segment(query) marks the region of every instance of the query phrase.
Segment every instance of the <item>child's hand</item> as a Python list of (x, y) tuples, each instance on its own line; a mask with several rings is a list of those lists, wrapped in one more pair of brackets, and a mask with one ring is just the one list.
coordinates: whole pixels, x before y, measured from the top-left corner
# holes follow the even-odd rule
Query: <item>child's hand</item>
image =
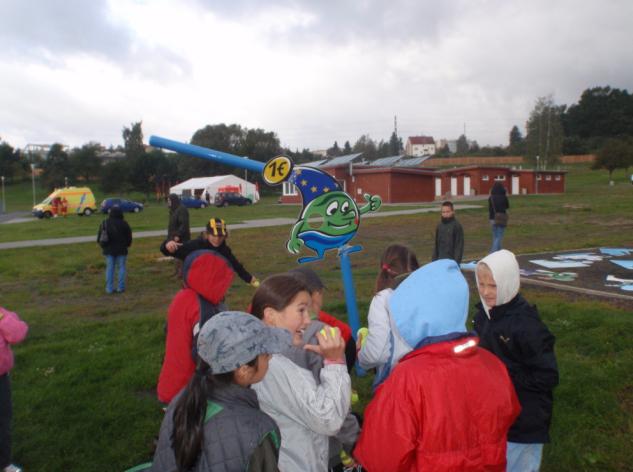
[(254, 276), (252, 276), (250, 283), (250, 285), (254, 287), (254, 288), (258, 288), (260, 285), (260, 281)]
[(325, 326), (326, 327), (316, 334), (318, 345), (305, 344), (304, 349), (314, 352), (323, 356), (325, 360), (335, 362), (345, 363), (345, 359), (344, 355), (345, 349), (345, 342), (341, 336), (338, 328)]
[(167, 251), (171, 253), (175, 252), (182, 244), (172, 240), (172, 241), (167, 242), (165, 248), (166, 246)]

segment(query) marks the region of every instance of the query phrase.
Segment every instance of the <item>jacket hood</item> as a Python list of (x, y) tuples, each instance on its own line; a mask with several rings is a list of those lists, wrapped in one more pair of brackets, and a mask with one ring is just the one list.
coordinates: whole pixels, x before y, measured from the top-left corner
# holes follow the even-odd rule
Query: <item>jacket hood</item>
[(229, 262), (222, 256), (215, 251), (207, 250), (197, 250), (188, 255), (184, 262), (183, 273), (183, 279), (186, 285), (208, 301), (214, 304), (220, 303), (224, 298), (232, 282), (234, 274), (233, 270)]
[(416, 348), (425, 338), (445, 335), (455, 333), (466, 332), (466, 322), (469, 300), (469, 291), (467, 283), (455, 261), (448, 259), (440, 259), (424, 266), (411, 273), (396, 289), (389, 301), (389, 308), (400, 335), (412, 349)]
[(491, 194), (494, 195), (506, 195), (506, 191), (503, 185), (499, 182), (495, 182), (491, 190)]
[[(508, 303), (518, 294), (520, 287), (520, 275), (518, 263), (514, 254), (507, 250), (503, 249), (490, 254), (478, 262), (475, 273), (477, 282), (479, 285), (478, 276), (478, 272), (480, 265), (484, 264), (488, 266), (491, 272), (497, 286), (496, 306), (502, 305)], [(480, 295), (481, 302), (488, 317), (490, 317), (489, 308)]]
[(169, 205), (170, 211), (174, 211), (177, 207), (181, 205), (181, 201), (178, 195), (174, 194), (170, 194), (168, 197), (169, 201)]
[(109, 217), (112, 218), (119, 219), (123, 219), (123, 213), (120, 207), (118, 206), (113, 206), (109, 211)]

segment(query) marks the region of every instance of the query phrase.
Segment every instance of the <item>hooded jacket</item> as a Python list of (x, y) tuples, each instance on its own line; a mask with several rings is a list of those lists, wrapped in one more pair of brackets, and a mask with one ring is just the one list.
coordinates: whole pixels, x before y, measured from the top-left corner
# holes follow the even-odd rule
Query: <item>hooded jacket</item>
[(183, 272), (183, 279), (186, 286), (177, 293), (169, 306), (167, 322), (167, 331), (165, 355), (158, 381), (157, 391), (159, 400), (167, 404), (188, 382), (195, 370), (195, 365), (192, 353), (194, 334), (194, 329), (200, 320), (201, 316), (201, 309), (205, 309), (205, 305), (209, 304), (216, 306), (220, 304), (232, 282), (233, 272), (228, 262), (216, 253), (211, 251), (198, 251), (191, 254), (185, 261)]
[(495, 213), (506, 213), (510, 206), (509, 201), (506, 195), (506, 190), (500, 182), (495, 182), (491, 190), (491, 193), (488, 199), (489, 215), (489, 220), (494, 220), (495, 216)]
[(132, 232), (130, 226), (124, 219), (123, 213), (119, 206), (115, 206), (110, 209), (108, 218), (102, 222), (99, 228), (98, 236), (101, 229), (101, 225), (105, 225), (108, 236), (108, 242), (102, 245), (102, 251), (103, 255), (115, 256), (128, 255), (128, 248), (132, 243)]
[(417, 349), (402, 358), (389, 377), (378, 389), (374, 398), (367, 407), (362, 431), (354, 454), (366, 470), (386, 472), (423, 471), (506, 471), (506, 435), (520, 408), (506, 369), (495, 356), (477, 346), (477, 338), (466, 333), (465, 325), (468, 308), (468, 286), (456, 263), (452, 260), (442, 259), (426, 265), (414, 272), (395, 290), (390, 302), (391, 313), (404, 339)]
[(480, 338), (480, 345), (496, 355), (506, 366), (515, 388), (522, 408), (520, 415), (509, 431), (508, 441), (520, 443), (542, 443), (549, 442), (549, 428), (551, 421), (553, 402), (553, 390), (559, 381), (557, 364), (554, 348), (555, 338), (540, 318), (537, 308), (529, 303), (519, 294), (520, 282), (519, 266), (513, 253), (506, 250), (500, 250), (489, 255), (478, 263), (478, 269), (483, 263), (490, 269), (497, 286), (496, 305), (492, 308), (487, 306), (482, 298), (477, 307), (478, 311), (474, 318), (474, 327)]
[(180, 198), (174, 194), (170, 194), (168, 198), (169, 200), (169, 219), (167, 240), (174, 240), (175, 236), (179, 238), (179, 242), (186, 242), (191, 239), (189, 223), (189, 214), (187, 209), (181, 202)]

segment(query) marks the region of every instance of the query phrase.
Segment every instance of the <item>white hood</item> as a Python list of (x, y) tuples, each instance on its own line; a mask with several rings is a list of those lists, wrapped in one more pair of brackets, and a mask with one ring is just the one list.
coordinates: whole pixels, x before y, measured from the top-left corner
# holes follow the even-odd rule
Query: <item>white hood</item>
[[(507, 250), (503, 249), (490, 254), (477, 263), (477, 269), (482, 264), (487, 265), (491, 271), (497, 286), (496, 306), (510, 302), (518, 293), (520, 288), (520, 275), (518, 263), (514, 254)], [(481, 302), (489, 318), (490, 316), (489, 311), (490, 309), (480, 295)], [(477, 285), (479, 285), (477, 275), (477, 271), (476, 272)]]

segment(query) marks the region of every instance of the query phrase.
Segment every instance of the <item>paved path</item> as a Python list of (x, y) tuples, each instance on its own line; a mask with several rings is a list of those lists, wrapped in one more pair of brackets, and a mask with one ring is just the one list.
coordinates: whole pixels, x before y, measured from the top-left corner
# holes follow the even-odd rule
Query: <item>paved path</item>
[[(30, 240), (0, 243), (0, 250), (44, 246), (50, 246), (83, 243), (96, 243), (96, 237), (92, 235), (90, 236), (84, 236), (36, 240)], [(292, 225), (296, 222), (296, 218), (270, 218), (268, 219), (259, 219), (251, 220), (240, 223), (228, 225), (228, 227), (231, 231), (248, 228), (252, 228), (278, 226)], [(439, 212), (440, 208), (438, 205), (437, 207), (421, 208), (406, 210), (384, 211), (376, 213), (370, 213), (363, 215), (363, 218), (370, 218), (416, 214), (430, 212)], [(155, 230), (151, 231), (137, 231), (133, 233), (134, 239), (150, 237), (165, 237), (167, 231), (163, 230)], [(481, 208), (481, 205), (455, 204), (456, 210)], [(200, 232), (205, 229), (202, 227), (191, 228), (192, 233)]]

